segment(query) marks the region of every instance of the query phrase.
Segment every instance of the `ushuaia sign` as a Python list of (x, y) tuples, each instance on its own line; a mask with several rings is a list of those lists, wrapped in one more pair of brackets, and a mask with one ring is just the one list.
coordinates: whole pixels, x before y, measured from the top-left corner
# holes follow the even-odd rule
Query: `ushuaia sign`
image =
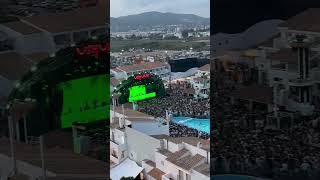
[(83, 47), (77, 47), (76, 49), (77, 55), (82, 56), (94, 56), (95, 58), (99, 58), (101, 54), (105, 53), (105, 54), (109, 52), (110, 48), (110, 44), (108, 43), (104, 43), (102, 44), (90, 44)]
[(143, 74), (139, 74), (134, 76), (135, 81), (136, 80), (140, 80), (148, 78), (152, 77), (151, 76), (151, 74), (147, 73)]

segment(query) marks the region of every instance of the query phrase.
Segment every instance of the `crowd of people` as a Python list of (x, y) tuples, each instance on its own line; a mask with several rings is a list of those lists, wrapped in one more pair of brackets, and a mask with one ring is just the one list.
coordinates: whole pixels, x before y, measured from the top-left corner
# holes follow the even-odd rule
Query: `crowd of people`
[(243, 103), (232, 103), (227, 95), (236, 87), (232, 86), (219, 85), (215, 90), (214, 96), (212, 96), (211, 109), (214, 113), (211, 128), (211, 170), (212, 174), (223, 174), (227, 173), (236, 174), (243, 174), (274, 179), (320, 179), (320, 133), (319, 122), (315, 119), (320, 116), (316, 116), (308, 118), (304, 117), (297, 117), (292, 120), (293, 123), (282, 126), (286, 128), (267, 128), (271, 125), (267, 120), (268, 111), (254, 109), (250, 111), (245, 107)]
[[(170, 92), (167, 96), (146, 101), (140, 102), (138, 104), (138, 111), (151, 115), (155, 117), (159, 117), (166, 118), (166, 111), (174, 116), (181, 116), (197, 118), (209, 118), (210, 112), (209, 107), (210, 109), (209, 100), (204, 100), (198, 101), (192, 97), (184, 96), (182, 90), (178, 89), (174, 89), (174, 90)], [(198, 137), (203, 139), (207, 139), (211, 136), (209, 134), (180, 124), (175, 123), (171, 121), (170, 124), (170, 135), (174, 137)]]
[(209, 100), (207, 99), (199, 101), (198, 100), (193, 98), (193, 97), (184, 96), (183, 91), (179, 89), (175, 89), (166, 96), (165, 97), (157, 98), (151, 100), (140, 102), (138, 104), (138, 110), (144, 113), (151, 115), (155, 117), (159, 117), (166, 118), (166, 111), (170, 112), (173, 116), (181, 116), (201, 118), (209, 118), (210, 112), (210, 107)]
[(209, 139), (210, 137), (210, 135), (208, 133), (202, 132), (192, 128), (179, 124), (172, 122), (170, 122), (170, 126), (169, 130), (171, 138), (172, 137), (197, 137), (203, 139)]

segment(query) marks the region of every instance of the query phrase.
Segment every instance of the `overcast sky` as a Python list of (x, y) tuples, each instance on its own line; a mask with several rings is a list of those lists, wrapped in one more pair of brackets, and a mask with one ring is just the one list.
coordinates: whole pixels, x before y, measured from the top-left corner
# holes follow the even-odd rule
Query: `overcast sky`
[(210, 0), (110, 0), (111, 7), (110, 12), (112, 17), (116, 17), (129, 15), (152, 11), (167, 12), (179, 13), (186, 14), (193, 14), (198, 15), (204, 17), (210, 17)]

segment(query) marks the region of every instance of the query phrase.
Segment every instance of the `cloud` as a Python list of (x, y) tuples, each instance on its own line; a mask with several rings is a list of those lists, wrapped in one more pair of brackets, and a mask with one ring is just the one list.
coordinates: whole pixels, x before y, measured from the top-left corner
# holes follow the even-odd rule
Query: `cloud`
[(143, 12), (154, 11), (165, 12), (169, 12), (189, 14), (195, 14), (204, 17), (210, 17), (210, 0), (110, 0), (110, 7), (111, 7), (110, 11), (111, 17), (116, 17), (142, 13)]

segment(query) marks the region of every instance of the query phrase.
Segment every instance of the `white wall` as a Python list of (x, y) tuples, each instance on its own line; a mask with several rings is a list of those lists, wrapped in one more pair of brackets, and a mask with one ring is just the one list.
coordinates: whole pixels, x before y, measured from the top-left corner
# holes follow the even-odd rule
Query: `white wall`
[[(0, 95), (5, 96), (9, 96), (10, 93), (13, 88), (13, 82), (7, 79), (0, 75)], [(1, 58), (0, 60), (1, 62)]]
[(155, 152), (155, 159), (156, 167), (162, 171), (166, 173), (169, 173), (170, 172), (170, 168), (169, 170), (168, 167), (166, 159), (167, 157), (158, 152)]
[(125, 134), (124, 132), (117, 129), (111, 129), (110, 132), (110, 137), (112, 137), (112, 131), (114, 134), (114, 141), (118, 144), (124, 144), (125, 142), (125, 138), (124, 140)]
[(211, 178), (209, 177), (208, 177), (198, 172), (194, 171), (193, 171), (191, 175), (191, 180), (208, 180)]
[(23, 54), (29, 54), (38, 52), (42, 52), (53, 53), (56, 51), (54, 42), (49, 33), (37, 33), (35, 34), (25, 35), (18, 38), (16, 43), (15, 44), (16, 51)]
[[(125, 131), (127, 135), (127, 143), (129, 151), (128, 153), (130, 158), (137, 162), (137, 163), (141, 165), (144, 159), (148, 159), (155, 162), (154, 154), (154, 150), (158, 148), (160, 148), (160, 140), (156, 139), (152, 137), (142, 133), (134, 129), (127, 127)], [(133, 156), (130, 155), (132, 154)]]
[(220, 33), (213, 35), (212, 39), (211, 40), (212, 44), (213, 52), (214, 55), (218, 55), (226, 50), (237, 49), (245, 49), (263, 42), (268, 39), (275, 35), (275, 34), (279, 32), (277, 28), (279, 24), (283, 22), (282, 20), (267, 20), (258, 23), (252, 26), (245, 31), (241, 33), (235, 34), (228, 34)]
[[(42, 169), (39, 167), (34, 166), (30, 164), (21, 161), (17, 161), (17, 166), (18, 172), (19, 172), (26, 175), (30, 177), (31, 180), (36, 180), (34, 179), (42, 176)], [(12, 168), (12, 164), (11, 157), (5, 156), (7, 155), (0, 154), (0, 165), (1, 179), (0, 180), (7, 180), (7, 178), (10, 174)], [(47, 176), (49, 177), (56, 176), (56, 174), (52, 172), (48, 171), (46, 171)]]
[[(197, 154), (199, 154), (203, 156), (203, 157), (207, 158), (207, 151), (196, 147), (188, 144), (184, 143), (186, 149), (190, 151), (191, 155), (193, 156)], [(209, 159), (210, 157), (210, 153), (208, 153), (208, 157)], [(208, 158), (209, 164), (210, 162), (210, 161)], [(206, 161), (205, 162), (208, 160), (206, 158)]]
[(38, 52), (46, 52), (51, 53), (55, 52), (55, 45), (50, 33), (43, 32), (35, 33), (36, 34), (23, 35), (3, 25), (0, 25), (0, 30), (7, 34), (8, 34), (8, 36), (14, 40), (14, 49), (19, 53), (24, 54), (28, 54)]
[(175, 152), (180, 150), (184, 148), (184, 145), (182, 144), (176, 144), (172, 142), (168, 141), (168, 144), (166, 140), (165, 139), (164, 144), (166, 149), (168, 146), (168, 150), (171, 152)]
[(151, 135), (155, 135), (162, 134), (169, 135), (169, 125), (162, 125), (155, 121), (151, 120), (148, 122), (144, 121), (142, 122), (132, 121), (132, 128), (144, 133), (144, 134)]
[(126, 74), (126, 72), (117, 72), (113, 70), (110, 70), (110, 74), (112, 75), (117, 79), (127, 79), (128, 78)]

